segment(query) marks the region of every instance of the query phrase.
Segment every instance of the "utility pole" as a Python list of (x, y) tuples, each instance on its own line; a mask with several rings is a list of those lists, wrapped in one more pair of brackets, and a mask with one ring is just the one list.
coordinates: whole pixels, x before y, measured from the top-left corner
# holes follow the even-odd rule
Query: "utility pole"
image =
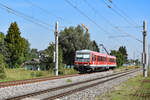
[(146, 34), (147, 30), (146, 21), (144, 21), (143, 24), (143, 55), (142, 53), (143, 57), (142, 56), (143, 60), (143, 76), (146, 77), (147, 77), (147, 73), (146, 60)]
[(58, 22), (56, 22), (55, 31), (54, 33), (55, 37), (55, 54), (54, 52), (55, 56), (55, 75), (58, 76)]
[(148, 46), (148, 70), (150, 70), (150, 43)]

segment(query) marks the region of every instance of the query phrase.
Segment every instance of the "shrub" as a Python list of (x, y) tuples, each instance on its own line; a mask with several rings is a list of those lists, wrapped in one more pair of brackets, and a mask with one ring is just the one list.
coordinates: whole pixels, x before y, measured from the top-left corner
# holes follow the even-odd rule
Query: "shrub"
[(36, 77), (44, 76), (43, 75), (43, 73), (41, 72), (36, 72)]
[(20, 67), (16, 62), (15, 67), (15, 68), (19, 68)]
[(33, 78), (35, 76), (34, 72), (31, 72), (30, 74), (32, 77)]
[(6, 77), (5, 72), (5, 64), (3, 58), (3, 57), (0, 53), (0, 78), (3, 79)]

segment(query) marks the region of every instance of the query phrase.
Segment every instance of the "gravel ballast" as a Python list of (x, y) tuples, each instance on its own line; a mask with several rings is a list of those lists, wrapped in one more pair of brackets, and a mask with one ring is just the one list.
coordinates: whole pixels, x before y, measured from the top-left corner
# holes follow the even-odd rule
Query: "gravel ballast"
[[(98, 73), (89, 74), (78, 76), (66, 78), (59, 79), (53, 80), (51, 80), (40, 82), (30, 84), (26, 84), (14, 86), (2, 88), (0, 88), (0, 100), (2, 100), (13, 97), (22, 95), (36, 92), (43, 90), (45, 90), (51, 88), (57, 87), (63, 85), (70, 84), (82, 81), (89, 80), (95, 78), (101, 77), (106, 75), (111, 74), (114, 72), (112, 71), (108, 71), (104, 72), (100, 72)], [(72, 81), (71, 82), (67, 82), (68, 79)]]
[(138, 75), (140, 71), (136, 72), (135, 72), (128, 75), (126, 75), (122, 77), (118, 78), (114, 80), (109, 81), (102, 84), (98, 85), (95, 86), (84, 90), (73, 94), (71, 95), (60, 98), (60, 100), (95, 100), (96, 96), (98, 96), (104, 93), (105, 92), (110, 91), (113, 87), (118, 85), (127, 80), (130, 78), (134, 77)]

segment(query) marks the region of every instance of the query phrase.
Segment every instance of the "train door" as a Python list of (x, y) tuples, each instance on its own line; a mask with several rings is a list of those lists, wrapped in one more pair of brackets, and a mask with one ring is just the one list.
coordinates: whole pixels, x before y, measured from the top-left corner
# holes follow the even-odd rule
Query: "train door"
[(94, 55), (94, 65), (97, 65), (97, 57), (98, 56)]
[(107, 56), (106, 55), (107, 61), (107, 67), (110, 63), (110, 58)]
[(91, 64), (94, 64), (94, 54), (91, 54)]
[(96, 65), (96, 55), (92, 54), (92, 64), (95, 65)]
[(103, 65), (105, 65), (106, 67), (107, 63), (107, 57), (105, 55), (103, 58)]

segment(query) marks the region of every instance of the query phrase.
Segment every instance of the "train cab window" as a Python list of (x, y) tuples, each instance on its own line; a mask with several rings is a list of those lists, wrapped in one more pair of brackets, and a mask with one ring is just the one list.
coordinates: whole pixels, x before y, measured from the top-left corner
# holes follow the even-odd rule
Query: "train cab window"
[(88, 53), (77, 53), (76, 56), (76, 61), (85, 62), (89, 62), (90, 60), (90, 54)]

